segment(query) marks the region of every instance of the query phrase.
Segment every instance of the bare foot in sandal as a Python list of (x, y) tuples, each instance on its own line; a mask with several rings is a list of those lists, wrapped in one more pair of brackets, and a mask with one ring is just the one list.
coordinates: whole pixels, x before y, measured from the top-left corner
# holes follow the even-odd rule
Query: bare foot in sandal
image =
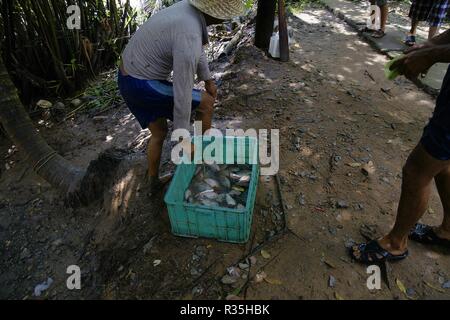
[(376, 31), (372, 34), (371, 33), (371, 37), (378, 39), (382, 38), (386, 35), (385, 31), (384, 31), (380, 29)]
[(409, 234), (410, 239), (424, 244), (433, 245), (439, 245), (445, 247), (450, 248), (450, 233), (448, 230), (444, 230), (443, 226), (437, 227), (433, 227), (423, 224), (418, 223)]
[(150, 191), (146, 194), (149, 198), (153, 198), (162, 192), (167, 184), (172, 180), (173, 174), (169, 173), (161, 177), (151, 177), (147, 176), (146, 179), (146, 183)]
[(360, 32), (365, 33), (366, 33), (372, 34), (378, 30), (375, 29), (371, 29), (367, 27), (366, 27), (362, 29), (361, 28)]
[(353, 246), (350, 250), (350, 254), (353, 259), (360, 263), (369, 265), (381, 263), (387, 261), (391, 262), (405, 259), (409, 255), (408, 250), (402, 251), (404, 252), (395, 253), (388, 251), (380, 245), (380, 241), (373, 240), (372, 241)]

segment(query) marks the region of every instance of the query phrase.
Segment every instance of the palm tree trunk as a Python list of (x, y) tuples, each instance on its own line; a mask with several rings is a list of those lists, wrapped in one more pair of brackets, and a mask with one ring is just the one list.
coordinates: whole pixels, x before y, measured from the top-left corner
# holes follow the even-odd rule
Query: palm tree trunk
[(16, 146), (26, 154), (29, 161), (33, 166), (33, 170), (59, 191), (66, 195), (76, 191), (84, 175), (84, 171), (75, 166), (58, 154), (49, 146), (36, 129), (20, 101), (18, 96), (17, 91), (8, 74), (0, 54), (0, 121), (10, 138)]

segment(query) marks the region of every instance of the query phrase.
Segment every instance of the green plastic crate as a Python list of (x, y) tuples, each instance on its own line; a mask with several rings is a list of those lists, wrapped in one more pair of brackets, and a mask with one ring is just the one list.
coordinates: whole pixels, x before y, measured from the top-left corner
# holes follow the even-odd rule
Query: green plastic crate
[[(259, 177), (258, 144), (257, 139), (252, 137), (221, 137), (218, 139), (224, 139), (222, 154), (217, 156), (225, 158), (231, 158), (230, 148), (234, 148), (234, 164), (252, 164), (252, 175), (248, 191), (248, 196), (245, 209), (240, 210), (220, 207), (208, 207), (200, 205), (189, 204), (184, 201), (184, 195), (196, 171), (196, 164), (182, 164), (178, 165), (176, 171), (165, 198), (165, 202), (167, 206), (172, 230), (172, 233), (178, 236), (198, 238), (198, 237), (213, 238), (225, 242), (240, 243), (244, 243), (248, 241), (250, 234), (254, 207)], [(196, 145), (202, 143), (204, 147), (208, 146), (217, 137), (197, 137), (193, 139)], [(216, 156), (214, 152), (212, 156)]]

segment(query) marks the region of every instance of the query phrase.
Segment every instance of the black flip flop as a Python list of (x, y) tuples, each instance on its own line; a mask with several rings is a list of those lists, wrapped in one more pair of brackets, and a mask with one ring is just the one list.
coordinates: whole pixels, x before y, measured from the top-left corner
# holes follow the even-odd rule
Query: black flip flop
[(383, 38), (386, 34), (383, 30), (380, 29), (374, 32), (374, 33), (370, 35), (372, 38), (379, 39)]
[(409, 254), (408, 250), (404, 253), (400, 255), (394, 255), (382, 248), (376, 240), (374, 240), (369, 242), (353, 246), (350, 250), (350, 254), (353, 259), (360, 263), (369, 265), (381, 263), (386, 261), (391, 262), (402, 260), (406, 258)]
[(416, 43), (416, 37), (413, 35), (408, 35), (405, 40), (405, 45), (410, 46), (414, 46)]
[(378, 30), (372, 29), (371, 29), (366, 26), (366, 27), (360, 30), (360, 32), (365, 33), (373, 33), (377, 31)]
[(416, 225), (412, 231), (410, 232), (409, 237), (412, 240), (423, 244), (432, 245), (437, 245), (445, 247), (450, 249), (450, 240), (439, 238), (436, 234), (433, 229), (433, 227), (427, 225), (421, 224), (416, 224)]

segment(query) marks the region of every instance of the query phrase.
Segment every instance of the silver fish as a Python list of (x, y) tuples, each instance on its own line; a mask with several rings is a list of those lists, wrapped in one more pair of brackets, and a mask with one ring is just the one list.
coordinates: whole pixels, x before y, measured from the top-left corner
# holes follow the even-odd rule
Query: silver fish
[(248, 170), (240, 170), (238, 171), (232, 171), (232, 173), (230, 173), (230, 177), (234, 180), (239, 180), (244, 177), (248, 176), (252, 176), (251, 175), (252, 172)]
[(214, 201), (207, 199), (203, 199), (202, 201), (201, 199), (201, 204), (205, 206), (213, 207), (217, 207), (221, 205), (215, 201)]
[(241, 177), (246, 176), (251, 176), (252, 172), (249, 170), (243, 170), (238, 173)]
[(205, 164), (197, 166), (194, 176), (189, 187), (185, 192), (184, 196), (187, 203), (196, 204), (212, 207), (218, 206), (232, 208), (237, 208), (239, 211), (245, 209), (245, 206), (239, 203), (235, 197), (239, 197), (247, 190), (251, 177), (251, 166), (243, 165), (219, 165), (215, 163), (209, 165)]
[(222, 204), (226, 204), (226, 194), (222, 194), (224, 193), (220, 194), (219, 194), (216, 200), (218, 202)]
[(197, 194), (195, 197), (199, 199), (204, 198), (209, 199), (213, 199), (217, 198), (218, 195), (215, 193), (213, 189), (209, 189), (211, 190), (206, 190)]
[(185, 200), (187, 200), (191, 197), (192, 193), (193, 192), (189, 189), (187, 189), (185, 193)]
[(204, 171), (201, 171), (197, 174), (196, 174), (193, 180), (193, 181), (200, 182), (204, 180), (205, 176), (205, 175)]
[(231, 173), (230, 176), (231, 179), (235, 181), (239, 181), (241, 178), (241, 176), (235, 173)]
[(240, 171), (240, 168), (236, 166), (234, 166), (231, 168), (231, 172), (236, 173)]
[(225, 170), (220, 172), (219, 173), (218, 175), (222, 177), (227, 177), (225, 178), (230, 179), (230, 172), (229, 170)]
[(231, 188), (231, 184), (230, 180), (226, 177), (224, 176), (220, 176), (219, 179), (220, 184), (227, 189), (230, 189)]
[(215, 163), (212, 164), (210, 164), (206, 166), (214, 172), (218, 172), (222, 169)]
[(219, 182), (218, 182), (215, 180), (211, 178), (207, 178), (209, 179), (205, 179), (205, 181), (210, 187), (215, 188), (219, 188), (220, 186)]
[(229, 193), (230, 196), (240, 196), (242, 193), (239, 191), (235, 190), (231, 190)]
[(197, 193), (203, 192), (204, 191), (211, 190), (211, 188), (207, 183), (201, 182), (197, 182), (199, 183), (194, 183), (191, 188), (194, 194)]
[(245, 187), (249, 185), (250, 181), (250, 179), (251, 179), (249, 175), (245, 175), (247, 176), (242, 176), (236, 185), (241, 186)]
[(228, 206), (232, 207), (236, 206), (237, 203), (236, 202), (228, 193), (226, 196), (226, 201)]

